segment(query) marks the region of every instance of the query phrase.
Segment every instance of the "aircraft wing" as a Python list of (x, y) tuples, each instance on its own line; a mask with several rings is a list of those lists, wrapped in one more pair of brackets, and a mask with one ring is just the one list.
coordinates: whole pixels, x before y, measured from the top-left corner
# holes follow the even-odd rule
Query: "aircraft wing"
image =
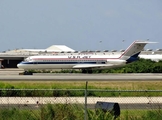
[(114, 66), (114, 64), (81, 64), (73, 66), (73, 68), (77, 69), (90, 68), (94, 68), (107, 67)]

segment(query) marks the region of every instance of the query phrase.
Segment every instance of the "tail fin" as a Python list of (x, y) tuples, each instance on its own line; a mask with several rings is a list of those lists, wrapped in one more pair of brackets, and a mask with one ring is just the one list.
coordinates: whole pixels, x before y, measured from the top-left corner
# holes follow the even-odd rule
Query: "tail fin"
[(156, 42), (142, 41), (134, 41), (124, 52), (119, 58), (119, 59), (124, 60), (126, 60), (128, 62), (132, 62), (136, 60), (138, 60), (138, 56), (140, 53), (144, 48), (146, 44), (150, 43), (154, 43)]

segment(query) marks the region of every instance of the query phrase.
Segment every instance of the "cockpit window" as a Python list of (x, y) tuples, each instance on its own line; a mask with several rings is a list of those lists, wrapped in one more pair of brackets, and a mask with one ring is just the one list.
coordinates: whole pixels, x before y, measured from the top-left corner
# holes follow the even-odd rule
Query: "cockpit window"
[(30, 61), (31, 60), (29, 56), (28, 58), (24, 59), (24, 61)]

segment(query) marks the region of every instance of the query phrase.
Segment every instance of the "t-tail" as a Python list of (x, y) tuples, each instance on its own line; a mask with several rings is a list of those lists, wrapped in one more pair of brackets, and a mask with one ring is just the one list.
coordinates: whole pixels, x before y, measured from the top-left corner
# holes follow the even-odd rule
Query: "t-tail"
[(119, 58), (121, 60), (126, 60), (127, 62), (128, 63), (138, 60), (138, 56), (144, 48), (146, 44), (150, 43), (154, 43), (156, 42), (142, 41), (134, 41), (124, 52)]

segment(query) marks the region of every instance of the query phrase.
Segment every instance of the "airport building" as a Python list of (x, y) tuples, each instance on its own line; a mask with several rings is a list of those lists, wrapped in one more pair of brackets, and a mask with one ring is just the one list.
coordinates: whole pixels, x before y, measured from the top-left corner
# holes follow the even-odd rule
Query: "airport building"
[[(91, 54), (94, 55), (98, 54), (99, 55), (119, 55), (123, 53), (125, 51), (123, 50), (110, 50), (98, 51), (100, 50), (93, 51), (89, 50), (85, 51), (76, 51), (64, 45), (53, 45), (45, 49), (18, 49), (6, 51), (4, 51), (0, 53), (0, 66), (4, 67), (5, 68), (17, 68), (17, 64), (22, 61), (26, 58), (30, 56), (41, 55), (50, 55), (48, 54), (57, 55), (74, 55), (79, 53), (81, 55)], [(141, 55), (143, 55), (158, 54), (162, 54), (162, 49), (152, 50), (153, 49), (148, 49), (143, 51), (142, 50)]]

